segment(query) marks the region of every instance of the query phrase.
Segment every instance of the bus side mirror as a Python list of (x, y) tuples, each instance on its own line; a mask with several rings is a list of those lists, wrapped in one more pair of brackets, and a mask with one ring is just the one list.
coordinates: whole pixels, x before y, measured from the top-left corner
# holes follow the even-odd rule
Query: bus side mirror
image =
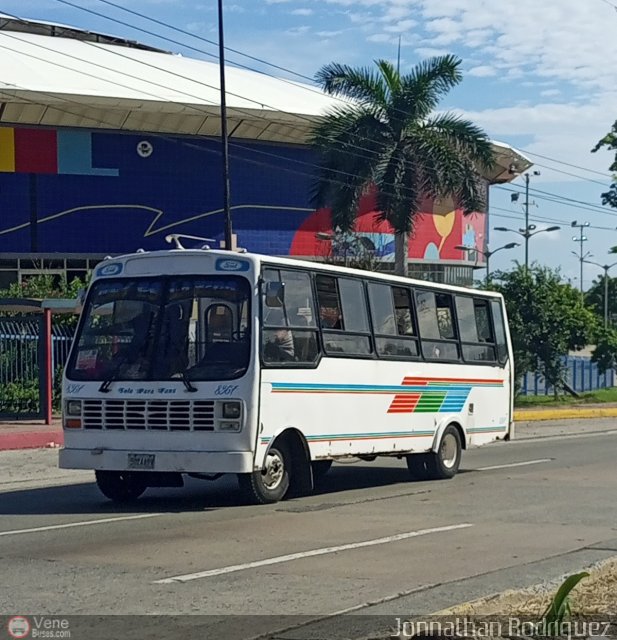
[(282, 308), (284, 301), (284, 285), (280, 282), (268, 282), (266, 286), (265, 301), (266, 306), (270, 308)]

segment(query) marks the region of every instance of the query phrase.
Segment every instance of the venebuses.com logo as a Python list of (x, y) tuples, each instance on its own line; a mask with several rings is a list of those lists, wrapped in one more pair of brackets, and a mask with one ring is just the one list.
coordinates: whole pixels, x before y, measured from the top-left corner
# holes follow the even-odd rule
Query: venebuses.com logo
[(28, 617), (20, 615), (16, 615), (9, 618), (6, 626), (9, 637), (18, 640), (27, 638), (30, 639), (60, 639), (64, 640), (71, 637), (71, 632), (69, 629), (69, 620), (65, 618), (44, 616), (34, 616)]

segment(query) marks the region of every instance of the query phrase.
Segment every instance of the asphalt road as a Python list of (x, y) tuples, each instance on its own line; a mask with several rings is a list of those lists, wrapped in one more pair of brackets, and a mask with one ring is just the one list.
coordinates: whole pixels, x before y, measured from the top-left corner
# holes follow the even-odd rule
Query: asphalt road
[[(403, 460), (335, 465), (314, 495), (264, 507), (242, 505), (234, 478), (212, 482), (190, 481), (184, 489), (152, 489), (132, 508), (119, 508), (101, 498), (89, 472), (56, 470), (56, 450), (0, 452), (0, 614), (192, 614), (257, 616), (244, 637), (345, 611), (388, 616), (430, 613), (454, 603), (510, 587), (535, 583), (617, 554), (616, 469), (617, 430), (572, 437), (561, 436), (496, 444), (465, 452), (461, 473), (451, 481), (410, 482)], [(311, 637), (304, 622), (302, 629), (280, 634), (284, 638)]]

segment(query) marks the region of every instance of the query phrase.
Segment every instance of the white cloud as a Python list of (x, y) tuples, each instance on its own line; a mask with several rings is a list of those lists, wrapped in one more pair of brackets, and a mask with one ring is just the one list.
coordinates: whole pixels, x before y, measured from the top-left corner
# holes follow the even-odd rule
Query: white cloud
[(467, 75), (471, 76), (480, 77), (489, 77), (494, 76), (498, 73), (495, 68), (488, 65), (481, 65), (470, 68), (467, 72)]
[(312, 9), (308, 8), (300, 8), (290, 11), (291, 15), (304, 16), (308, 16), (313, 15), (314, 11)]
[(405, 20), (401, 20), (391, 25), (383, 27), (383, 31), (391, 33), (403, 33), (408, 31), (418, 24), (416, 21), (411, 19), (407, 19)]
[(341, 30), (335, 30), (331, 31), (320, 31), (315, 33), (318, 37), (325, 38), (330, 38), (338, 36), (342, 34), (344, 32)]

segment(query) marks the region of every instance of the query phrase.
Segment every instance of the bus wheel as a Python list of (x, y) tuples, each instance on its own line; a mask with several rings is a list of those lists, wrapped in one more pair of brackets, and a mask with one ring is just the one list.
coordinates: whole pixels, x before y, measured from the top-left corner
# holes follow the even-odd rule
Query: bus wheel
[(453, 425), (448, 425), (444, 431), (437, 452), (431, 454), (427, 464), (427, 470), (431, 479), (449, 479), (455, 476), (458, 470), (460, 464), (462, 452), (462, 444), (459, 432)]
[(278, 502), (284, 498), (290, 486), (291, 456), (288, 449), (283, 442), (277, 443), (275, 442), (266, 455), (263, 469), (246, 474), (239, 474), (238, 479), (241, 490), (250, 501), (257, 504), (265, 504)]
[(318, 481), (324, 477), (327, 474), (331, 467), (333, 462), (332, 460), (317, 460), (311, 462), (313, 477), (314, 481)]
[(104, 496), (117, 503), (127, 503), (135, 500), (143, 494), (147, 487), (145, 482), (135, 473), (123, 471), (114, 471), (96, 470), (95, 474), (97, 485)]

